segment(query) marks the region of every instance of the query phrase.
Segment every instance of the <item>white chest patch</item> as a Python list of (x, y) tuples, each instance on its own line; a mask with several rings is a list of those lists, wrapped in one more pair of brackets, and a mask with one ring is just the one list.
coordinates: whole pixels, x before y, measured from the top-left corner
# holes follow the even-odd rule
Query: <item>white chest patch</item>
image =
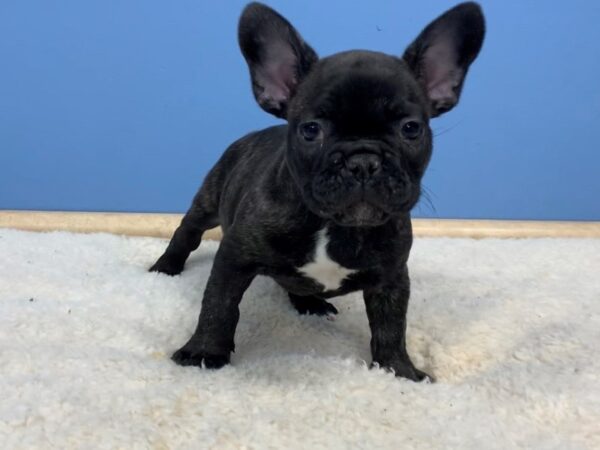
[(325, 291), (335, 290), (340, 288), (342, 281), (351, 274), (357, 272), (357, 270), (348, 269), (340, 265), (329, 257), (327, 253), (327, 245), (329, 241), (325, 227), (319, 231), (317, 236), (317, 240), (314, 253), (314, 260), (297, 269), (306, 276), (313, 279), (324, 286)]

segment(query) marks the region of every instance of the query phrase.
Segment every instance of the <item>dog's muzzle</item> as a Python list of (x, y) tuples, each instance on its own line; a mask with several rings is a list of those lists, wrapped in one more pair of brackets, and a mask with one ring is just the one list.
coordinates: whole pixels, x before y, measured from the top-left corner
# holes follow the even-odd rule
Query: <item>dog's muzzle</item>
[(405, 212), (411, 189), (407, 175), (401, 170), (390, 163), (383, 160), (379, 153), (368, 151), (363, 151), (345, 155), (341, 152), (333, 152), (329, 158), (329, 163), (324, 171), (312, 181), (312, 196), (318, 205), (320, 214), (333, 220), (341, 225), (352, 226), (375, 226), (386, 222), (391, 216), (400, 212)]

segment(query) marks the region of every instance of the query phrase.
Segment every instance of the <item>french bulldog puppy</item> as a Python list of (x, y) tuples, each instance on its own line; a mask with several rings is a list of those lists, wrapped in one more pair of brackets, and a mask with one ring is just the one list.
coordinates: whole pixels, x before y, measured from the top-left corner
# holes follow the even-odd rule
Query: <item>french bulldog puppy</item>
[(325, 299), (362, 290), (371, 332), (372, 363), (414, 381), (432, 379), (413, 365), (406, 348), (406, 317), (410, 288), (407, 261), (412, 242), (410, 211), (420, 198), (420, 184), (432, 152), (432, 133), (428, 122), (456, 106), (470, 65), (479, 53), (484, 35), (484, 19), (479, 5), (467, 1), (451, 9), (427, 26), (401, 57), (370, 51), (346, 51), (321, 59), (287, 20), (266, 5), (251, 3), (244, 9), (239, 22), (239, 44), (249, 67), (254, 98), (265, 111), (288, 122), (282, 125), (245, 135), (228, 148), (206, 178), (166, 250), (150, 270), (172, 275), (181, 273), (189, 253), (198, 248), (203, 232), (220, 224), (224, 234), (205, 289), (198, 325), (191, 339), (171, 357), (179, 365), (219, 368), (230, 362), (241, 297), (257, 274), (270, 276), (289, 293), (291, 304), (302, 314), (334, 315), (338, 311)]

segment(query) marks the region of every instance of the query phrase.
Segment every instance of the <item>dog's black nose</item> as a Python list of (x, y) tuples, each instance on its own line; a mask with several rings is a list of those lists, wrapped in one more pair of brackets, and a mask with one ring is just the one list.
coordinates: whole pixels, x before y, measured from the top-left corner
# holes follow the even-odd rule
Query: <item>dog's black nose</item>
[(377, 155), (373, 153), (358, 153), (351, 156), (346, 162), (346, 167), (358, 181), (364, 181), (379, 173), (381, 169), (381, 158)]

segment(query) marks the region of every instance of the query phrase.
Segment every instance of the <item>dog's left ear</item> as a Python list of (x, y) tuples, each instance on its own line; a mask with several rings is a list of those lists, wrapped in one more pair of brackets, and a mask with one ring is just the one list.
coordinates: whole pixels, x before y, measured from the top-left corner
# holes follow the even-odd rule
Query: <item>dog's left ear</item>
[(473, 1), (460, 4), (449, 10), (427, 26), (410, 46), (406, 50), (403, 57), (415, 74), (417, 79), (423, 87), (430, 101), (431, 107), (431, 116), (436, 117), (452, 109), (458, 102), (464, 80), (470, 65), (478, 54), (481, 48), (485, 32), (484, 16), (479, 5)]
[(249, 66), (254, 96), (261, 107), (266, 111), (280, 118), (286, 119), (288, 103), (295, 93), (298, 85), (309, 71), (318, 58), (317, 54), (302, 38), (293, 26), (283, 17), (275, 11), (265, 5), (255, 2), (249, 4), (244, 10), (239, 21), (238, 34), (239, 44), (243, 54)]

